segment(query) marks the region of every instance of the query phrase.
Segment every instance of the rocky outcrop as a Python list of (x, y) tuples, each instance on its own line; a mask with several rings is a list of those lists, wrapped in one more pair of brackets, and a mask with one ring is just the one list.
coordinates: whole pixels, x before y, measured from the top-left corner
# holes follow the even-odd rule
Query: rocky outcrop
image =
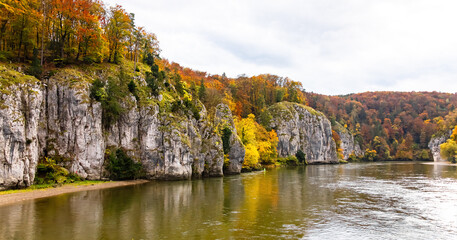
[[(106, 116), (101, 104), (89, 97), (91, 83), (97, 78), (106, 81), (109, 71), (98, 70), (90, 73), (69, 69), (61, 69), (48, 79), (39, 82), (35, 78), (15, 72), (9, 80), (0, 82), (0, 188), (25, 187), (33, 183), (37, 164), (40, 158), (49, 157), (71, 172), (87, 179), (100, 179), (106, 177), (106, 170), (105, 154), (115, 148), (121, 148), (131, 157), (142, 164), (148, 179), (188, 179), (192, 177), (215, 176), (240, 173), (245, 158), (245, 148), (237, 133), (229, 106), (220, 103), (216, 108), (214, 115), (209, 116), (204, 106), (197, 101), (193, 101), (193, 110), (186, 107), (171, 111), (174, 100), (171, 95), (148, 99), (146, 104), (137, 102), (137, 98), (127, 92), (120, 103), (124, 110), (111, 124), (105, 124)], [(278, 151), (281, 157), (293, 155), (300, 149), (306, 154), (309, 163), (330, 163), (337, 162), (335, 144), (332, 139), (330, 123), (322, 114), (302, 105), (289, 103), (279, 103), (269, 109), (272, 116), (271, 127), (276, 129), (279, 137)], [(222, 139), (223, 131), (231, 133)], [(143, 80), (139, 79), (139, 84), (145, 84)], [(16, 80), (23, 77), (23, 81)], [(10, 85), (2, 85), (6, 82)]]
[[(51, 79), (47, 89), (46, 119), (47, 125), (45, 142), (48, 156), (60, 156), (68, 161), (62, 163), (73, 172), (87, 179), (100, 179), (103, 175), (104, 155), (106, 148), (114, 147), (123, 149), (132, 157), (142, 162), (147, 177), (151, 179), (188, 179), (192, 177), (209, 176), (222, 176), (223, 154), (220, 137), (216, 133), (207, 119), (206, 110), (201, 111), (201, 121), (185, 115), (178, 115), (167, 112), (161, 112), (157, 103), (150, 106), (139, 106), (133, 96), (122, 104), (126, 111), (108, 129), (104, 130), (102, 122), (102, 111), (99, 103), (92, 101), (83, 101), (87, 98), (87, 90), (79, 92), (60, 83), (55, 86), (56, 81)], [(55, 94), (57, 87), (60, 94)]]
[(440, 146), (441, 144), (446, 142), (446, 141), (450, 136), (451, 135), (449, 132), (449, 134), (436, 137), (433, 137), (430, 141), (428, 145), (433, 157), (433, 160), (436, 162), (447, 161), (441, 157), (440, 150)]
[(142, 163), (147, 177), (151, 179), (188, 179), (192, 177), (213, 176), (223, 176), (224, 154), (220, 134), (216, 127), (223, 122), (228, 122), (233, 131), (232, 150), (229, 155), (230, 162), (227, 173), (231, 174), (240, 172), (244, 156), (244, 148), (236, 133), (231, 113), (225, 105), (218, 106), (219, 111), (211, 118), (202, 104), (198, 120), (190, 113), (171, 113), (160, 108), (158, 103), (151, 102), (147, 105), (140, 105), (132, 95), (122, 102), (122, 106), (125, 110), (114, 123), (107, 127), (103, 124), (103, 111), (100, 103), (89, 98), (90, 81), (80, 79), (81, 75), (77, 71), (65, 70), (40, 83), (32, 78), (27, 80), (30, 84), (18, 84), (10, 86), (8, 91), (2, 91), (0, 103), (0, 189), (15, 187), (25, 187), (33, 183), (38, 159), (45, 156), (51, 157), (71, 172), (87, 179), (102, 179), (105, 175), (105, 152), (112, 147), (124, 149), (128, 155)]
[(343, 130), (339, 130), (339, 129), (336, 131), (340, 137), (341, 143), (340, 142), (340, 147), (343, 151), (343, 160), (347, 160), (351, 154), (355, 154), (353, 155), (358, 156), (364, 155), (361, 149), (359, 144), (357, 144), (354, 140), (354, 136), (349, 132), (345, 129)]
[(10, 187), (22, 187), (29, 186), (34, 180), (38, 158), (38, 145), (37, 133), (39, 125), (40, 111), (40, 106), (42, 102), (42, 93), (38, 86), (33, 80), (29, 82), (11, 86), (1, 90), (8, 90), (9, 94), (0, 94), (0, 190)]
[(206, 111), (203, 106), (199, 114), (201, 116), (199, 120), (186, 115), (178, 115), (167, 112), (161, 112), (158, 105), (146, 106), (138, 107), (133, 97), (132, 99), (133, 107), (120, 117), (119, 121), (110, 128), (107, 143), (108, 147), (114, 146), (126, 150), (130, 156), (137, 159), (142, 162), (148, 178), (155, 179), (166, 179), (170, 180), (179, 179), (188, 179), (192, 177), (213, 176), (223, 176), (222, 167), (224, 158), (220, 136), (216, 134), (211, 122), (208, 120)]
[(149, 178), (170, 179), (187, 179), (191, 177), (212, 176), (222, 176), (223, 154), (221, 140), (211, 127), (211, 123), (206, 120), (206, 109), (201, 111), (202, 120), (197, 120), (190, 117), (178, 117), (168, 113), (160, 113), (158, 106), (143, 112), (140, 122), (141, 129), (139, 138), (140, 140), (141, 160), (146, 169), (147, 174)]
[(220, 104), (216, 107), (215, 120), (215, 124), (220, 132), (225, 128), (230, 129), (229, 148), (228, 157), (229, 161), (226, 165), (224, 171), (227, 174), (239, 174), (241, 171), (242, 165), (244, 161), (245, 153), (245, 149), (243, 144), (237, 133), (234, 123), (232, 114), (228, 106), (224, 104)]
[(306, 154), (306, 159), (309, 164), (318, 163), (338, 163), (336, 151), (335, 143), (332, 137), (332, 131), (330, 121), (321, 113), (309, 107), (300, 104), (285, 102), (280, 102), (268, 108), (266, 115), (269, 127), (276, 130), (279, 139), (278, 146), (278, 153), (280, 157), (285, 157), (296, 154), (300, 150)]
[(83, 83), (78, 88), (70, 83), (78, 76), (70, 75), (57, 76), (46, 81), (43, 87), (43, 102), (40, 123), (40, 156), (49, 156), (59, 159), (59, 163), (71, 172), (88, 179), (100, 179), (104, 162), (105, 144), (102, 122), (102, 110), (99, 102), (89, 101), (88, 92), (88, 86)]

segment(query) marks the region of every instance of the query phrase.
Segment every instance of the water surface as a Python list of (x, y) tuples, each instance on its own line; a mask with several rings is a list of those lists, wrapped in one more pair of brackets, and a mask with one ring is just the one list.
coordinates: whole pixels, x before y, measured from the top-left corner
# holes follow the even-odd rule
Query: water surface
[(228, 177), (188, 181), (156, 182), (133, 186), (73, 193), (6, 206), (0, 208), (0, 239), (384, 239), (457, 239), (457, 166), (431, 165), (410, 162), (406, 163), (382, 163), (335, 165), (321, 165), (293, 168), (280, 168), (265, 172), (257, 172)]

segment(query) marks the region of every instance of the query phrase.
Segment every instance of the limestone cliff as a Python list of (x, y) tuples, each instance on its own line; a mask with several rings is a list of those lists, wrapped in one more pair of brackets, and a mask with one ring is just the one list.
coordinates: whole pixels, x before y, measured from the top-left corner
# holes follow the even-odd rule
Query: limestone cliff
[(226, 164), (225, 171), (226, 174), (237, 174), (241, 172), (242, 165), (244, 161), (245, 153), (245, 149), (243, 144), (237, 133), (231, 112), (228, 106), (224, 104), (219, 104), (216, 108), (215, 119), (215, 123), (220, 132), (221, 130), (226, 127), (230, 129), (231, 133), (229, 141), (229, 147), (230, 149), (228, 153), (229, 162)]
[(357, 144), (354, 140), (354, 136), (348, 132), (338, 132), (339, 135), (341, 140), (341, 149), (343, 149), (343, 154), (344, 160), (347, 160), (351, 154), (354, 154), (355, 156), (359, 156), (363, 155), (363, 153), (361, 149), (359, 144)]
[[(29, 186), (34, 180), (39, 151), (39, 147), (37, 133), (39, 127), (40, 111), (40, 106), (42, 102), (42, 94), (36, 81), (27, 77), (26, 81), (17, 83), (16, 85), (8, 86), (0, 90), (1, 93), (0, 98), (0, 190), (9, 187), (20, 187)], [(15, 79), (23, 76), (14, 76)], [(2, 74), (3, 78), (6, 75)]]
[(340, 148), (344, 151), (342, 152), (343, 156), (343, 160), (347, 160), (352, 153), (356, 156), (360, 156), (364, 154), (363, 153), (360, 146), (354, 139), (354, 137), (349, 130), (337, 122), (336, 122), (333, 128), (339, 136), (341, 141), (340, 146)]
[[(111, 147), (123, 148), (130, 156), (142, 162), (148, 178), (155, 179), (188, 179), (192, 177), (211, 176), (223, 176), (224, 155), (221, 138), (215, 126), (221, 121), (217, 118), (231, 119), (231, 112), (219, 112), (210, 118), (202, 104), (198, 120), (191, 114), (175, 114), (161, 108), (159, 99), (145, 105), (138, 104), (133, 96), (128, 97), (122, 104), (126, 110), (120, 116), (109, 128), (105, 128), (102, 122), (103, 114), (101, 104), (89, 98), (90, 80), (83, 80), (80, 71), (65, 69), (56, 73), (48, 79), (40, 82), (33, 78), (17, 72), (5, 69), (9, 74), (13, 72), (25, 81), (2, 85), (0, 105), (0, 189), (12, 187), (25, 187), (33, 183), (37, 164), (40, 157), (48, 156), (58, 159), (58, 163), (70, 171), (88, 179), (99, 179), (105, 176), (105, 150)], [(234, 141), (234, 153), (229, 156), (231, 174), (239, 172), (245, 154), (239, 154), (240, 142)]]
[(267, 115), (269, 119), (268, 123), (269, 127), (276, 130), (279, 139), (277, 151), (280, 157), (285, 157), (296, 154), (298, 150), (302, 150), (306, 155), (307, 162), (311, 164), (316, 163), (338, 163), (338, 161), (335, 147), (335, 143), (332, 137), (332, 131), (330, 121), (321, 113), (309, 107), (300, 104), (285, 102), (281, 102), (272, 106), (267, 109)]
[(436, 162), (447, 161), (441, 157), (440, 150), (440, 146), (441, 144), (446, 142), (446, 140), (450, 137), (451, 133), (447, 134), (435, 137), (432, 138), (429, 143), (428, 146), (432, 154), (433, 158), (434, 161)]

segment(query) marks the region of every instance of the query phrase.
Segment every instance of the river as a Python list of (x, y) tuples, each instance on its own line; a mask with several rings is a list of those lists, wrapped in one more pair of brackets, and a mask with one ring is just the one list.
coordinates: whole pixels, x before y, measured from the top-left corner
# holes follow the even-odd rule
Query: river
[(293, 168), (279, 168), (262, 172), (247, 173), (242, 175), (199, 180), (166, 182), (158, 181), (133, 186), (73, 193), (6, 206), (0, 208), (0, 239), (184, 239), (413, 239), (457, 239), (457, 166), (408, 162), (362, 163), (339, 165), (316, 165)]

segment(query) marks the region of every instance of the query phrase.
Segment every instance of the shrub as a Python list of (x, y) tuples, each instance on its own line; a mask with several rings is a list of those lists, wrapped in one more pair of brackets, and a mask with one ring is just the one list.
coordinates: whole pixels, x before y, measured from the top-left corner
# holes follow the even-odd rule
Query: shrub
[(362, 158), (363, 161), (375, 161), (377, 158), (377, 154), (376, 150), (372, 150), (366, 149), (364, 156)]
[(159, 86), (157, 78), (150, 72), (146, 72), (146, 81), (147, 85), (151, 90), (152, 95), (157, 96), (159, 93)]
[(306, 163), (306, 155), (302, 150), (298, 150), (296, 154), (295, 155), (295, 156), (298, 160), (299, 164), (300, 162), (301, 164)]
[(360, 157), (359, 159), (354, 153), (351, 153), (348, 158), (347, 161), (351, 162), (355, 162), (360, 161)]
[(174, 77), (175, 88), (177, 92), (180, 96), (183, 96), (184, 94), (184, 87), (182, 81), (182, 79), (180, 75), (176, 73)]
[(135, 161), (125, 153), (125, 151), (121, 149), (111, 151), (107, 150), (107, 162), (108, 160), (107, 171), (108, 169), (110, 179), (117, 180), (127, 180), (136, 179), (142, 176), (142, 164)]
[(181, 100), (177, 99), (176, 100), (172, 102), (171, 107), (171, 111), (174, 112), (178, 112), (179, 110), (183, 110), (183, 109), (182, 105)]
[(424, 149), (423, 149), (421, 150), (415, 151), (417, 152), (416, 155), (415, 159), (423, 161), (429, 161), (433, 159), (430, 156), (430, 150)]
[(222, 135), (221, 138), (222, 138), (224, 154), (225, 154), (229, 153), (230, 149), (230, 139), (232, 132), (232, 131), (228, 126), (224, 127), (222, 131)]
[(45, 157), (37, 166), (36, 176), (34, 183), (37, 184), (55, 184), (70, 183), (82, 180), (79, 176), (71, 173), (66, 169), (56, 164), (56, 162), (54, 159)]
[(281, 165), (286, 165), (295, 166), (299, 165), (299, 164), (298, 160), (296, 156), (287, 156), (289, 157), (282, 158), (278, 158), (277, 162)]
[(101, 101), (105, 99), (106, 97), (105, 83), (99, 79), (96, 79), (92, 84), (91, 88), (90, 89), (90, 97), (95, 100), (97, 101)]
[(129, 92), (131, 92), (137, 101), (139, 101), (138, 88), (135, 83), (134, 80), (131, 80), (128, 85)]
[(108, 128), (119, 119), (120, 115), (124, 112), (124, 109), (120, 103), (124, 97), (124, 93), (118, 83), (116, 83), (114, 79), (110, 78), (107, 85), (102, 81), (98, 79), (94, 81), (90, 89), (90, 97), (95, 100), (101, 102), (102, 110), (102, 119), (104, 127)]

